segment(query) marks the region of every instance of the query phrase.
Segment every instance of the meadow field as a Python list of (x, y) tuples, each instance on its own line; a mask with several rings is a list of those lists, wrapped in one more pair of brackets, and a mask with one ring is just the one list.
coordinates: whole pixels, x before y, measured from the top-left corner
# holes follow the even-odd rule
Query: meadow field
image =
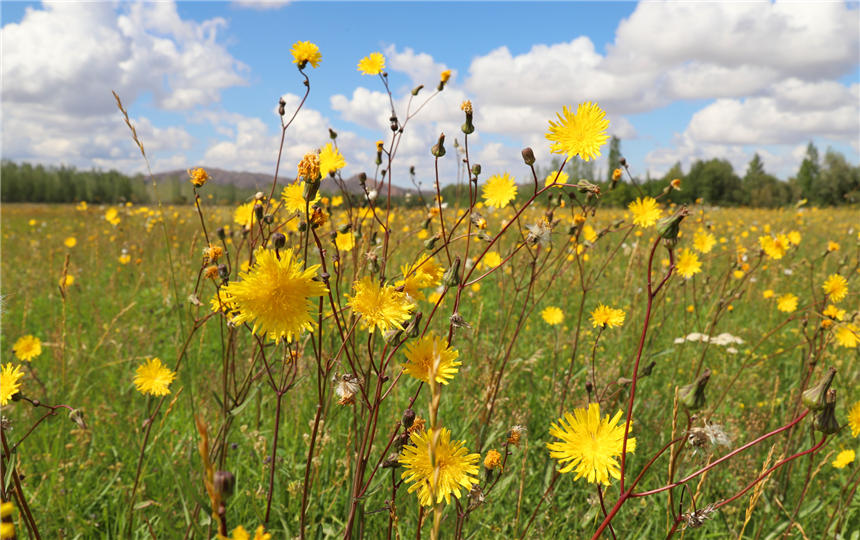
[[(526, 182), (470, 162), (473, 103), (462, 102), (464, 153), (454, 153), (443, 135), (427, 144), (427, 160), (463, 159), (465, 181), (460, 201), (444, 200), (438, 175), (419, 203), (395, 204), (386, 193), (405, 125), (445, 85), (451, 72), (442, 72), (438, 86), (398, 118), (393, 112), (390, 139), (379, 142), (358, 194), (341, 190), (344, 162), (336, 141), (313, 141), (299, 163), (280, 163), (272, 182), (239, 206), (218, 206), (207, 195), (213, 183), (202, 167), (188, 170), (194, 198), (188, 205), (77, 202), (69, 205), (4, 204), (2, 208), (2, 508), (2, 538), (381, 538), (860, 538), (859, 470), (855, 459), (860, 433), (860, 210), (855, 206), (819, 208), (803, 200), (775, 209), (673, 204), (669, 195), (685, 188), (682, 179), (668, 179), (658, 193), (644, 193), (623, 161), (603, 185), (567, 175), (565, 163), (594, 160), (607, 141), (605, 113), (593, 102), (562, 109), (544, 137), (562, 161), (556, 170), (538, 174), (532, 149), (523, 149)], [(320, 59), (315, 44), (298, 42), (291, 53), (302, 76)], [(358, 70), (387, 82), (380, 52), (360, 60)], [(602, 198), (619, 186), (638, 194), (623, 206), (604, 205)], [(144, 145), (116, 93), (120, 111), (145, 160)], [(283, 133), (296, 116), (280, 102)]]

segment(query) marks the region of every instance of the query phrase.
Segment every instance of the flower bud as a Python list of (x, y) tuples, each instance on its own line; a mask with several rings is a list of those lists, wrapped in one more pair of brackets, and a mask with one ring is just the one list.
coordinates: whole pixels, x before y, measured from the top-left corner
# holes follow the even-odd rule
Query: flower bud
[(226, 280), (229, 278), (229, 270), (226, 264), (220, 264), (217, 268), (219, 277), (221, 277), (221, 279)]
[(233, 494), (235, 486), (235, 478), (233, 474), (227, 471), (221, 471), (219, 470), (214, 473), (213, 481), (215, 490), (220, 496), (222, 500), (228, 498)]
[(69, 414), (70, 420), (77, 424), (79, 428), (86, 430), (87, 429), (87, 425), (84, 419), (84, 413), (79, 409), (73, 409)]
[(284, 234), (279, 232), (277, 232), (272, 235), (271, 239), (272, 243), (276, 249), (283, 249), (286, 242), (286, 238)]
[(416, 417), (416, 414), (414, 410), (408, 407), (404, 412), (402, 418), (402, 423), (403, 427), (408, 428), (412, 426), (414, 421)]
[(262, 220), (263, 216), (263, 210), (264, 210), (262, 205), (258, 203), (254, 205), (253, 209), (255, 217), (256, 218), (258, 222)]
[(409, 337), (415, 338), (419, 336), (420, 332), (420, 322), (422, 318), (423, 314), (419, 310), (412, 318), (404, 330), (405, 335)]
[(704, 406), (705, 402), (705, 388), (708, 382), (711, 372), (707, 367), (700, 377), (694, 382), (683, 387), (678, 390), (678, 397), (680, 402), (689, 410), (695, 410)]
[(422, 84), (412, 89), (411, 94), (413, 96), (417, 96), (419, 92), (423, 89), (424, 85)]
[(223, 241), (226, 237), (226, 232), (224, 228), (225, 227), (218, 227), (220, 228), (216, 229), (216, 233), (217, 237)]
[(283, 117), (285, 114), (285, 107), (286, 103), (282, 96), (279, 100), (278, 114)]
[(359, 182), (361, 186), (365, 186), (366, 185), (367, 177), (366, 173), (363, 172), (359, 174)]
[(827, 435), (836, 433), (841, 429), (835, 415), (836, 392), (835, 389), (829, 389), (826, 394), (823, 410), (815, 417), (814, 424), (815, 429), (822, 432)]
[(438, 241), (441, 237), (441, 236), (442, 235), (438, 234), (427, 239), (424, 243), (425, 249), (430, 250), (436, 249), (435, 248), (435, 246)]
[(474, 164), (472, 167), (471, 172), (474, 177), (476, 177), (480, 175), (482, 169), (480, 164)]
[(680, 223), (689, 213), (686, 206), (681, 206), (673, 215), (658, 221), (657, 226), (657, 230), (661, 237), (666, 240), (677, 240), (678, 236)]
[(336, 139), (338, 135), (333, 129), (329, 128), (329, 131), (330, 139), (335, 140), (337, 140)]
[(461, 261), (459, 256), (455, 256), (455, 258), (450, 268), (444, 273), (443, 278), (443, 284), (447, 287), (453, 287), (459, 285), (460, 281), (460, 265)]
[(446, 152), (444, 146), (445, 136), (443, 132), (439, 137), (437, 144), (432, 147), (431, 152), (432, 155), (438, 158), (444, 156)]
[(390, 124), (390, 128), (392, 132), (396, 132), (399, 128), (399, 123), (398, 119), (396, 115), (392, 115), (389, 119)]
[(304, 183), (303, 198), (307, 201), (312, 201), (316, 196), (321, 183), (319, 179), (316, 179), (311, 181), (307, 181)]
[(536, 160), (533, 151), (530, 147), (527, 147), (522, 150), (522, 156), (525, 164), (530, 166), (534, 164)]
[(824, 409), (826, 397), (836, 373), (836, 369), (831, 367), (819, 383), (815, 386), (807, 389), (802, 395), (802, 401), (805, 406), (811, 410), (816, 411)]

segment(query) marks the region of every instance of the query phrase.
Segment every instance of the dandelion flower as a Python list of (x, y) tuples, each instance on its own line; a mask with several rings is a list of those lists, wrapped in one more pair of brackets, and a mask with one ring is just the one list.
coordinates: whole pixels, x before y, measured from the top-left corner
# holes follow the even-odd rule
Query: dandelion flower
[(848, 449), (840, 452), (832, 463), (833, 468), (841, 469), (854, 462), (855, 458), (855, 451), (852, 449)]
[(770, 235), (759, 237), (759, 243), (762, 249), (770, 259), (779, 260), (784, 256), (790, 246), (788, 237), (782, 234), (775, 237)]
[(237, 207), (234, 213), (234, 222), (248, 230), (251, 227), (254, 219), (254, 207), (257, 201), (252, 201)]
[(335, 242), (337, 249), (341, 251), (351, 251), (355, 245), (354, 234), (351, 232), (342, 233), (338, 232), (336, 235)]
[[(467, 492), (479, 481), (475, 476), (479, 471), (480, 454), (475, 453), (469, 454), (462, 441), (451, 441), (451, 432), (443, 427), (441, 431), (429, 429), (425, 431), (413, 432), (410, 437), (411, 444), (404, 447), (399, 460), (406, 470), (402, 474), (402, 479), (411, 484), (408, 489), (409, 494), (418, 490), (418, 498), (421, 506), (428, 506), (445, 501), (448, 505), (452, 494), (459, 499), (461, 495), (461, 488), (465, 488)], [(438, 432), (438, 438), (435, 448), (436, 468), (430, 460), (430, 447), (432, 439)], [(434, 490), (436, 496), (434, 502), (433, 497)]]
[(63, 277), (61, 277), (58, 283), (61, 288), (65, 288), (69, 287), (73, 285), (75, 281), (75, 276), (68, 274)]
[(614, 308), (601, 304), (591, 313), (591, 316), (593, 327), (604, 327), (613, 328), (622, 325), (625, 319), (625, 313), (623, 310)]
[(714, 235), (706, 231), (700, 229), (694, 234), (693, 243), (693, 247), (701, 253), (706, 254), (710, 252), (716, 243)]
[(484, 467), (488, 470), (493, 470), (501, 467), (502, 459), (501, 453), (494, 449), (490, 449), (484, 459)]
[(202, 187), (210, 178), (206, 170), (202, 168), (193, 168), (188, 170), (189, 177), (189, 181), (196, 187)]
[(273, 339), (284, 338), (291, 341), (305, 330), (310, 330), (314, 324), (311, 314), (317, 308), (310, 298), (321, 296), (327, 289), (323, 283), (313, 279), (316, 275), (319, 264), (302, 269), (302, 261), (295, 256), (292, 249), (281, 250), (277, 253), (273, 250), (259, 248), (255, 254), (255, 263), (250, 269), (239, 274), (240, 280), (228, 283), (223, 290), (227, 301), (235, 305), (239, 312), (232, 320), (236, 324), (251, 322), (255, 333), (259, 331)]
[(284, 188), (281, 195), (286, 209), (290, 212), (298, 212), (304, 214), (307, 205), (312, 206), (320, 200), (321, 196), (318, 191), (315, 198), (308, 203), (304, 198), (305, 182), (301, 181), (296, 181)]
[(774, 291), (770, 289), (767, 289), (761, 293), (764, 299), (768, 299), (773, 297), (775, 293), (774, 292)]
[(299, 69), (303, 69), (309, 62), (313, 68), (317, 68), (321, 60), (322, 56), (317, 45), (308, 41), (298, 41), (292, 45), (291, 52), (294, 58), (293, 63), (297, 64)]
[(845, 298), (848, 292), (847, 279), (838, 274), (831, 274), (824, 283), (822, 287), (825, 293), (831, 301), (839, 303), (838, 302)]
[(266, 533), (263, 525), (258, 526), (253, 537), (239, 524), (232, 532), (231, 537), (226, 537), (222, 535), (218, 534), (218, 540), (270, 540), (272, 537), (270, 533)]
[(790, 244), (796, 246), (801, 243), (801, 236), (800, 232), (796, 230), (792, 230), (787, 234), (787, 238)]
[(563, 321), (564, 315), (561, 309), (557, 307), (553, 306), (548, 306), (541, 312), (541, 316), (546, 323), (553, 326), (560, 324)]
[(21, 385), (19, 381), (24, 375), (19, 366), (7, 363), (0, 366), (0, 406), (6, 406), (14, 395), (19, 392)]
[(837, 306), (830, 304), (822, 311), (823, 315), (831, 319), (840, 321), (843, 320), (846, 314), (846, 311), (837, 307)]
[(350, 298), (349, 304), (355, 312), (361, 315), (363, 327), (372, 332), (376, 329), (383, 333), (393, 328), (402, 329), (402, 324), (410, 318), (410, 313), (414, 306), (406, 293), (397, 291), (391, 285), (381, 285), (369, 276), (365, 276), (363, 279), (354, 283), (355, 294)]
[(549, 131), (545, 136), (551, 143), (550, 148), (552, 153), (561, 154), (566, 154), (568, 158), (579, 156), (583, 161), (588, 161), (600, 156), (600, 148), (609, 138), (606, 131), (610, 122), (605, 117), (605, 112), (595, 103), (585, 102), (578, 105), (576, 114), (572, 114), (567, 106), (563, 107), (562, 113), (557, 113), (558, 123), (549, 121)]
[(838, 251), (840, 249), (840, 245), (838, 242), (832, 241), (828, 241), (827, 246), (827, 251), (830, 252)]
[(687, 279), (700, 272), (702, 267), (702, 265), (696, 253), (687, 249), (679, 249), (678, 259), (676, 263), (678, 274)]
[(656, 200), (652, 197), (641, 198), (637, 197), (635, 201), (631, 202), (627, 207), (633, 216), (633, 223), (638, 226), (645, 228), (653, 226), (662, 216), (662, 212)]
[(563, 184), (567, 183), (569, 179), (569, 175), (565, 172), (552, 171), (546, 176), (545, 181), (545, 186), (549, 186), (553, 185), (557, 188), (564, 188)]
[[(559, 461), (561, 474), (573, 471), (577, 473), (575, 480), (585, 477), (587, 482), (608, 485), (610, 477), (620, 479), (620, 467), (617, 458), (622, 455), (625, 424), (618, 424), (623, 412), (619, 410), (612, 419), (607, 415), (601, 419), (599, 403), (590, 403), (588, 407), (574, 410), (573, 414), (567, 413), (550, 427), (549, 433), (562, 441), (547, 444), (551, 457)], [(635, 452), (636, 438), (627, 438), (627, 452)]]
[(134, 379), (134, 384), (139, 392), (156, 396), (162, 396), (170, 393), (169, 386), (176, 376), (176, 373), (164, 366), (159, 358), (153, 358), (138, 366)]
[(517, 196), (517, 187), (513, 180), (507, 172), (502, 175), (494, 175), (489, 178), (482, 188), (482, 194), (485, 204), (499, 208), (503, 208)]
[(28, 362), (37, 357), (42, 353), (42, 344), (38, 337), (30, 335), (25, 335), (18, 339), (13, 346), (13, 350), (16, 357), (20, 360)]
[(463, 363), (457, 361), (460, 352), (448, 347), (444, 340), (437, 336), (428, 334), (415, 341), (408, 344), (405, 349), (407, 363), (402, 367), (406, 373), (419, 380), (429, 384), (431, 373), (435, 373), (435, 382), (443, 384), (447, 384), (458, 371), (458, 367)]
[(848, 348), (857, 348), (858, 344), (860, 344), (860, 327), (854, 324), (851, 323), (847, 324), (841, 324), (835, 329), (834, 334), (837, 341), (841, 346)]
[(585, 241), (592, 244), (596, 241), (598, 237), (597, 233), (591, 225), (584, 225), (582, 232), (582, 236)]
[(481, 264), (487, 268), (494, 268), (500, 265), (502, 261), (502, 259), (498, 252), (494, 251), (488, 251), (481, 260)]
[(319, 168), (320, 174), (323, 178), (341, 169), (346, 166), (345, 160), (339, 149), (333, 146), (332, 143), (328, 143), (320, 150), (319, 157)]
[(850, 426), (852, 435), (853, 437), (857, 437), (860, 433), (860, 399), (856, 402), (855, 402), (848, 414), (848, 425)]
[(360, 60), (357, 66), (358, 71), (359, 71), (366, 75), (376, 75), (381, 73), (385, 67), (385, 58), (380, 52), (374, 52)]
[(76, 238), (72, 236), (68, 237), (64, 240), (64, 245), (69, 248), (72, 248), (76, 246), (77, 242)]
[(795, 294), (787, 293), (780, 296), (777, 300), (777, 306), (778, 310), (783, 312), (790, 313), (794, 311), (797, 307), (798, 303), (798, 298)]

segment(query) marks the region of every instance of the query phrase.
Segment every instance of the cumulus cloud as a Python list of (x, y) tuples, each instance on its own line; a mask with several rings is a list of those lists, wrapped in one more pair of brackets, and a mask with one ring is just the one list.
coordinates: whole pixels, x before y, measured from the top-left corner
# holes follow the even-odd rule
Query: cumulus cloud
[(253, 9), (258, 10), (269, 10), (278, 9), (290, 3), (290, 0), (236, 0), (231, 3), (236, 7)]
[[(5, 155), (13, 158), (66, 163), (82, 166), (116, 166), (132, 171), (140, 170), (141, 162), (118, 116), (111, 90), (116, 90), (129, 108), (144, 94), (151, 94), (155, 107), (167, 110), (183, 111), (217, 102), (223, 89), (244, 83), (245, 66), (233, 58), (217, 40), (217, 32), (227, 24), (221, 17), (199, 22), (181, 20), (173, 3), (142, 3), (127, 5), (104, 3), (88, 4), (85, 10), (75, 3), (45, 2), (42, 9), (29, 8), (20, 22), (5, 25), (1, 30), (3, 46), (2, 76), (4, 129), (2, 134)], [(181, 126), (156, 127), (146, 118), (136, 118), (137, 129), (148, 150), (187, 150), (192, 144), (192, 136)]]
[[(383, 51), (387, 61), (387, 70), (405, 73), (415, 85), (423, 84), (429, 87), (438, 83), (441, 72), (448, 69), (446, 65), (435, 61), (432, 56), (426, 53), (417, 53), (411, 48), (407, 47), (402, 51), (398, 51), (395, 45), (390, 45)], [(452, 69), (451, 81), (456, 80), (456, 71)]]

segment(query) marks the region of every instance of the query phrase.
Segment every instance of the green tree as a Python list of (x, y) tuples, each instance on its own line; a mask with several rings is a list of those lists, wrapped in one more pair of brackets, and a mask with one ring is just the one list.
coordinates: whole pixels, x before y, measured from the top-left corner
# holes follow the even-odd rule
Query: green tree
[(820, 174), (819, 154), (817, 149), (813, 143), (809, 142), (806, 152), (806, 155), (800, 166), (797, 176), (797, 183), (799, 187), (801, 196), (817, 203), (818, 201), (816, 190)]
[(621, 167), (620, 161), (622, 157), (621, 150), (621, 141), (616, 135), (612, 135), (609, 143), (608, 166), (608, 170), (606, 180), (610, 182), (614, 170)]

